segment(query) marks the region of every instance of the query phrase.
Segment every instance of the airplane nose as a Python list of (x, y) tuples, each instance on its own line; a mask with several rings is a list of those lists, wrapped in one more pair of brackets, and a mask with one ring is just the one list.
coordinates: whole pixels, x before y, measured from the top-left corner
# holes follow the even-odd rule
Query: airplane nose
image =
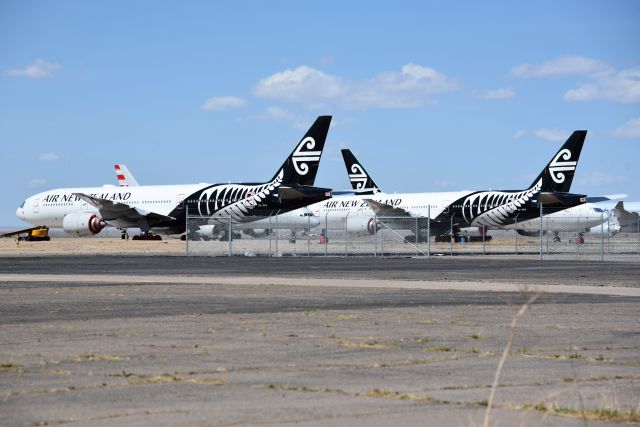
[(22, 207), (18, 207), (20, 208), (17, 208), (16, 213), (17, 218), (21, 219), (19, 220), (24, 220), (25, 218), (24, 213), (24, 209)]

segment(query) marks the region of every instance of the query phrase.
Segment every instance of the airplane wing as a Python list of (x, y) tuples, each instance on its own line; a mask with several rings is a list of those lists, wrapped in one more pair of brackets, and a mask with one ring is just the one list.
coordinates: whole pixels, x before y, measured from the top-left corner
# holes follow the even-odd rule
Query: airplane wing
[(374, 212), (376, 216), (399, 217), (414, 217), (411, 213), (401, 208), (393, 207), (393, 206), (370, 199), (363, 199), (367, 204)]
[(123, 203), (100, 198), (81, 193), (73, 193), (78, 197), (98, 209), (101, 217), (105, 221), (127, 221), (135, 223), (142, 219), (149, 221), (175, 220), (175, 218), (168, 216), (148, 211)]
[(637, 229), (640, 219), (640, 214), (633, 212), (628, 211), (624, 209), (624, 205), (622, 201), (619, 201), (616, 205), (612, 211), (614, 213), (619, 224), (622, 228), (634, 226)]
[(33, 227), (16, 231), (8, 232), (10, 233), (5, 233), (0, 235), (0, 238), (5, 237), (10, 237), (21, 234), (26, 233), (28, 233), (34, 230), (37, 230), (43, 228), (40, 226), (35, 226), (37, 227)]

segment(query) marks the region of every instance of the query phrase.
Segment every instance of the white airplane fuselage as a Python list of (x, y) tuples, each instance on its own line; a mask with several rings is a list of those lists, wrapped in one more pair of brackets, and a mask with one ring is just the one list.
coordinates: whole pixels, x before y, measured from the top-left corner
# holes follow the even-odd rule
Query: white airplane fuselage
[[(185, 198), (208, 185), (201, 182), (201, 184), (137, 186), (127, 187), (119, 187), (108, 185), (100, 187), (78, 188), (63, 188), (50, 190), (36, 194), (26, 199), (16, 211), (16, 216), (23, 221), (35, 226), (45, 226), (55, 228), (65, 228), (65, 218), (72, 214), (98, 214), (98, 209), (73, 194), (82, 193), (117, 202), (125, 203), (142, 211), (169, 215)], [(124, 219), (108, 220), (107, 225), (122, 228), (137, 227), (137, 224)], [(163, 230), (153, 230), (159, 233)]]
[[(101, 187), (79, 188), (67, 188), (55, 189), (39, 193), (27, 198), (16, 211), (16, 216), (21, 220), (34, 226), (46, 226), (52, 228), (62, 228), (69, 233), (81, 235), (89, 235), (78, 231), (76, 227), (69, 222), (70, 215), (86, 218), (92, 215), (99, 215), (98, 209), (73, 194), (82, 193), (91, 195), (104, 199), (125, 203), (142, 211), (168, 215), (181, 204), (186, 197), (209, 185), (205, 183), (197, 184), (141, 186), (119, 187), (107, 185)], [(242, 229), (267, 229), (271, 220), (271, 227), (286, 228), (292, 230), (306, 230), (309, 226), (316, 227), (320, 221), (304, 208), (275, 216), (237, 224), (233, 226)], [(125, 219), (107, 220), (107, 226), (122, 228), (139, 227), (138, 223), (125, 220)], [(172, 234), (172, 229), (154, 227), (153, 232)], [(193, 212), (189, 211), (189, 215), (200, 215), (194, 207)]]
[(410, 213), (412, 217), (436, 218), (442, 212), (449, 207), (451, 203), (470, 193), (470, 191), (452, 192), (410, 193), (395, 193), (391, 194), (381, 192), (371, 195), (335, 196), (328, 200), (310, 205), (308, 209), (316, 216), (320, 218), (329, 217), (338, 217), (363, 215), (368, 216), (374, 215), (374, 211), (365, 200), (369, 199), (383, 204), (402, 209)]
[[(566, 209), (561, 211), (543, 215), (543, 228), (547, 231), (585, 231), (594, 226), (600, 224), (608, 219), (608, 212), (598, 205), (593, 203), (585, 203), (585, 204)], [(540, 231), (540, 218), (523, 221), (514, 220), (514, 224), (506, 225), (504, 229), (511, 230)]]

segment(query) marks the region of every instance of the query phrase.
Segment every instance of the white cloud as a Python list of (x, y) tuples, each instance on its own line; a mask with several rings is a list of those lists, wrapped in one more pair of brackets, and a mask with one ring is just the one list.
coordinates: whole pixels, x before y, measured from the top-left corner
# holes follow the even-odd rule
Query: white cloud
[(279, 72), (260, 80), (252, 92), (258, 97), (292, 102), (312, 106), (335, 104), (350, 108), (410, 108), (422, 106), (431, 94), (455, 90), (458, 86), (452, 79), (434, 69), (414, 64), (407, 64), (398, 72), (388, 72), (380, 74), (368, 80), (349, 82), (338, 76), (332, 75), (308, 66), (304, 66)]
[(54, 161), (58, 160), (59, 156), (57, 154), (51, 153), (41, 153), (38, 160), (47, 162)]
[(556, 77), (572, 75), (594, 75), (594, 74), (610, 72), (612, 68), (607, 64), (598, 60), (577, 55), (568, 55), (540, 64), (522, 64), (517, 66), (512, 69), (512, 74), (517, 77), (527, 78)]
[(514, 97), (516, 94), (515, 90), (508, 88), (501, 88), (497, 89), (481, 92), (476, 90), (473, 95), (479, 99), (493, 100), (500, 99), (508, 99)]
[(624, 103), (631, 103), (640, 102), (640, 67), (634, 67), (618, 71), (613, 67), (604, 62), (591, 58), (575, 55), (562, 57), (538, 65), (522, 64), (512, 68), (512, 74), (518, 77), (527, 78), (535, 78), (573, 76), (581, 76), (588, 81), (581, 83), (578, 87), (565, 92), (563, 99), (570, 102), (583, 101), (605, 100)]
[(628, 180), (625, 177), (617, 175), (612, 175), (602, 172), (598, 171), (594, 171), (586, 175), (581, 173), (581, 177), (576, 182), (581, 186), (599, 186), (612, 185), (623, 184)]
[(301, 66), (295, 69), (289, 69), (279, 72), (260, 80), (253, 90), (255, 95), (262, 98), (281, 100), (298, 103), (311, 104), (315, 104), (324, 103), (338, 98), (344, 93), (345, 87), (339, 78), (307, 66)]
[(625, 124), (624, 124), (616, 128), (613, 133), (615, 137), (634, 139), (640, 139), (640, 117), (628, 120)]
[(609, 74), (602, 74), (595, 76), (593, 82), (582, 85), (576, 89), (571, 89), (565, 93), (564, 98), (567, 101), (582, 101), (605, 100), (628, 103), (640, 102), (640, 66)]
[(526, 130), (522, 129), (518, 129), (513, 136), (514, 139), (519, 139), (525, 135), (526, 134)]
[(46, 180), (44, 179), (37, 179), (37, 178), (29, 181), (28, 185), (27, 183), (28, 188), (35, 188), (42, 187), (45, 183), (46, 185)]
[(556, 142), (565, 141), (568, 136), (567, 132), (563, 130), (551, 129), (542, 128), (535, 131), (535, 135), (539, 138), (547, 141)]
[(21, 69), (9, 69), (5, 74), (9, 76), (21, 77), (25, 77), (37, 79), (47, 78), (52, 77), (55, 72), (62, 68), (59, 64), (49, 63), (41, 59), (37, 59), (35, 62)]
[(286, 110), (280, 107), (275, 106), (271, 106), (264, 111), (254, 116), (258, 119), (265, 120), (290, 120), (294, 118), (293, 114)]
[(244, 108), (249, 104), (243, 99), (238, 97), (232, 96), (221, 96), (217, 97), (213, 97), (206, 100), (202, 106), (203, 110), (216, 111), (222, 111), (230, 109), (237, 109)]

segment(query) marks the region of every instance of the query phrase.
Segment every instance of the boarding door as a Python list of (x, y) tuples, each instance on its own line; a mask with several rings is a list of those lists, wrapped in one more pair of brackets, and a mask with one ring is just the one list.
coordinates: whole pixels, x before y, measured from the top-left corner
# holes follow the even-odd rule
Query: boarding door
[(33, 213), (38, 213), (39, 211), (39, 205), (40, 199), (36, 198), (34, 201), (33, 206)]

